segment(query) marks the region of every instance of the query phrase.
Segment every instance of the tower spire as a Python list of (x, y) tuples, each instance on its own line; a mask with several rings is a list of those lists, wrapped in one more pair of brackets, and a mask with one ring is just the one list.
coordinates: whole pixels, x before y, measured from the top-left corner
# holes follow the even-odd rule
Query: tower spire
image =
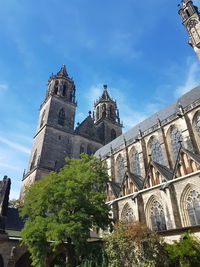
[(64, 63), (61, 67), (60, 71), (57, 73), (57, 76), (68, 77), (68, 74), (66, 69), (66, 65)]
[(200, 60), (200, 14), (197, 7), (195, 6), (191, 0), (182, 0), (182, 4), (180, 5), (179, 6), (179, 10), (178, 12), (182, 19), (182, 23), (185, 27), (187, 31), (189, 38), (189, 44), (192, 46), (198, 57)]

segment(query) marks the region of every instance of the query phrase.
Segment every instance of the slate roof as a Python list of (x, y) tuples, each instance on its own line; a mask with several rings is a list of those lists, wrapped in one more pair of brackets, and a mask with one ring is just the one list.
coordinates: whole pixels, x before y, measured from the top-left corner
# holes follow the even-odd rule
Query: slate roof
[(121, 190), (120, 185), (113, 181), (108, 182), (110, 183), (112, 190), (116, 198), (117, 197), (118, 197)]
[(146, 119), (140, 123), (136, 125), (125, 133), (118, 137), (114, 140), (96, 151), (95, 156), (98, 157), (102, 157), (102, 158), (112, 150), (116, 149), (122, 145), (124, 144), (124, 138), (127, 142), (128, 140), (138, 138), (140, 131), (144, 132), (151, 128), (153, 126), (158, 124), (158, 118), (161, 122), (174, 114), (175, 114), (180, 112), (179, 108), (179, 104), (180, 105), (184, 108), (191, 104), (197, 100), (200, 99), (200, 86), (198, 86), (193, 89), (182, 96), (172, 103)]
[(173, 172), (167, 167), (156, 162), (152, 162), (152, 163), (160, 173), (162, 175), (167, 179), (165, 180), (171, 180), (173, 175)]
[(186, 152), (186, 153), (198, 163), (200, 164), (200, 155), (192, 152), (193, 151), (190, 151), (184, 148), (182, 148), (180, 149)]
[(144, 181), (143, 177), (137, 175), (130, 172), (129, 171), (129, 176), (136, 186), (138, 190), (142, 190), (143, 188)]
[(24, 224), (22, 220), (19, 216), (19, 213), (17, 209), (15, 208), (8, 208), (7, 212), (7, 216), (5, 225), (5, 229), (8, 230), (13, 230), (20, 231), (24, 226)]

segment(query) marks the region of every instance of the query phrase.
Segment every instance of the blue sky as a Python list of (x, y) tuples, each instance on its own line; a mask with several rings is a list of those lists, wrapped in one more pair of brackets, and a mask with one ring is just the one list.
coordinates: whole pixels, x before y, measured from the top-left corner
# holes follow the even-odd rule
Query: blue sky
[[(200, 65), (191, 47), (187, 44), (188, 38), (177, 11), (177, 5), (180, 1), (158, 0), (147, 0), (143, 1), (129, 0), (122, 1), (118, 0), (50, 0), (46, 1), (9, 0), (1, 1), (0, 16), (0, 136), (0, 178), (7, 174), (12, 180), (11, 198), (18, 198), (23, 170), (27, 165), (38, 118), (38, 109), (43, 100), (46, 89), (46, 83), (51, 73), (57, 73), (62, 64), (66, 64), (69, 75), (73, 77), (76, 85), (78, 106), (76, 122), (82, 121), (93, 107), (93, 103), (101, 93), (103, 84), (108, 84), (109, 92), (117, 101), (121, 118), (126, 130), (132, 126), (171, 102), (188, 90), (200, 84)], [(193, 2), (200, 7), (200, 0)]]

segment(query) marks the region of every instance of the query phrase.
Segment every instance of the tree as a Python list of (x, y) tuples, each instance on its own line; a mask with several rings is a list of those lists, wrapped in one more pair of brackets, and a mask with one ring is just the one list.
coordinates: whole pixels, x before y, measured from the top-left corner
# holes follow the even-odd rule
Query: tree
[(22, 241), (27, 247), (31, 255), (33, 266), (44, 267), (48, 256), (52, 249), (55, 249), (62, 244), (66, 244), (67, 248), (66, 255), (68, 259), (70, 266), (75, 266), (78, 258), (84, 253), (84, 248), (87, 242), (91, 228), (94, 227), (105, 229), (112, 223), (109, 217), (109, 207), (105, 203), (106, 196), (105, 191), (108, 180), (107, 170), (103, 167), (103, 163), (93, 156), (82, 154), (80, 159), (66, 159), (66, 164), (58, 173), (52, 172), (45, 177), (31, 185), (24, 198), (24, 207), (22, 207), (20, 213), (25, 221), (25, 225), (22, 231)]
[[(105, 239), (106, 244), (105, 248), (107, 255), (109, 263), (109, 267), (117, 267), (122, 266), (126, 267), (139, 266), (152, 266), (161, 267), (167, 266), (167, 254), (164, 248), (164, 243), (162, 239), (155, 233), (149, 232), (145, 224), (137, 222), (133, 223), (121, 222), (115, 226), (114, 231), (112, 234), (106, 236)], [(162, 258), (159, 256), (162, 255)]]
[(194, 236), (189, 233), (184, 233), (182, 237), (179, 241), (174, 241), (174, 243), (172, 244), (167, 244), (166, 243), (165, 248), (168, 253), (171, 265), (169, 266), (186, 267), (195, 266), (199, 266), (200, 264), (200, 240)]

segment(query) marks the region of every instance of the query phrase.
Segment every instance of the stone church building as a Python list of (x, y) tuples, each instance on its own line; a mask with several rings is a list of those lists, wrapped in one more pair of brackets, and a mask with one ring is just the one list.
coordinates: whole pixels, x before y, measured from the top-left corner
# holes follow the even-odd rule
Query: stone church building
[[(200, 86), (194, 88), (166, 107), (151, 116), (123, 134), (117, 104), (109, 95), (106, 84), (102, 91), (102, 95), (94, 106), (94, 112), (89, 114), (83, 122), (74, 126), (76, 107), (76, 90), (74, 82), (69, 76), (64, 65), (58, 73), (49, 78), (45, 99), (41, 106), (38, 123), (27, 170), (23, 176), (21, 196), (23, 196), (25, 188), (51, 171), (58, 171), (65, 163), (64, 158), (68, 156), (78, 158), (82, 152), (93, 154), (104, 161), (108, 169), (110, 180), (107, 186), (107, 202), (111, 207), (113, 217), (118, 220), (137, 221), (145, 222), (150, 229), (159, 232), (167, 241), (178, 240), (183, 232), (189, 229), (196, 235), (200, 237)], [(6, 175), (0, 183), (0, 267), (30, 267), (30, 260), (25, 247), (19, 246), (20, 234), (23, 224), (15, 208), (8, 207), (9, 194), (11, 181)], [(179, 14), (189, 37), (189, 42), (200, 59), (200, 15), (196, 6), (190, 0), (183, 0), (179, 8)], [(59, 254), (50, 256), (48, 266), (53, 266)]]

